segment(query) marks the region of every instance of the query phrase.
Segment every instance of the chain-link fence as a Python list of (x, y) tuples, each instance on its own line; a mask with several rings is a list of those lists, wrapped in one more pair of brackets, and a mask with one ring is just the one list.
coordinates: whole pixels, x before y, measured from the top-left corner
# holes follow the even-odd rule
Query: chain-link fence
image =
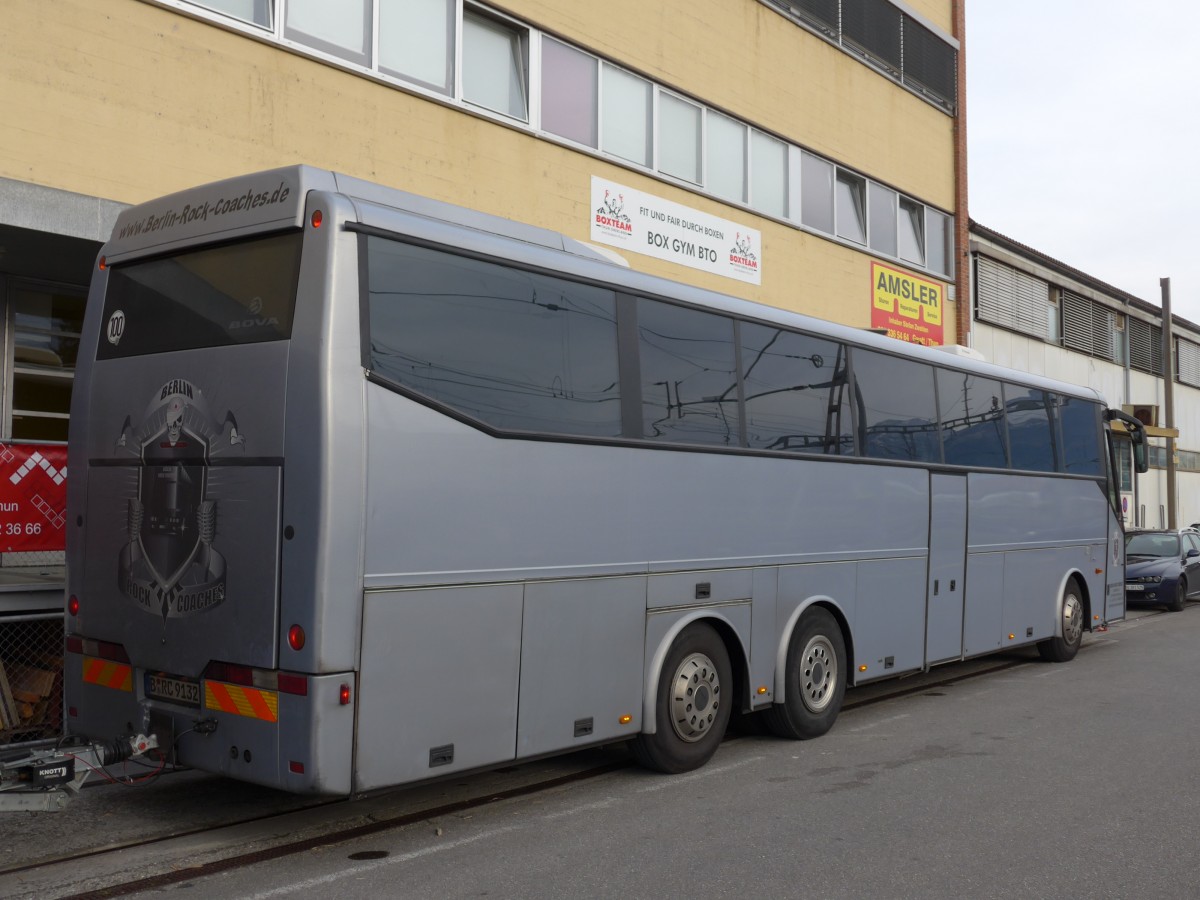
[(0, 746), (58, 737), (62, 733), (63, 624), (63, 615), (58, 612), (0, 617)]

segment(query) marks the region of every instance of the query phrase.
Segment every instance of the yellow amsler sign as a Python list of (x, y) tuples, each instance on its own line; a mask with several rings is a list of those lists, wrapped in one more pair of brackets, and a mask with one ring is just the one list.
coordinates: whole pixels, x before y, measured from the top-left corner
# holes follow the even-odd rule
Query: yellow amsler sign
[(931, 346), (942, 345), (944, 332), (942, 315), (945, 288), (943, 284), (925, 279), (881, 263), (873, 262), (871, 271), (873, 288), (872, 327), (887, 330), (888, 336), (909, 342)]

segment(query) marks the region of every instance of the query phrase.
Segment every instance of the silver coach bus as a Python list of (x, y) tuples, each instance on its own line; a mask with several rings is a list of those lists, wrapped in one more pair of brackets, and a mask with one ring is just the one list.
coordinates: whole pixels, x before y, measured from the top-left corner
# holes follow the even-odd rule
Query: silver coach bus
[(711, 758), (732, 712), (757, 713), (780, 736), (810, 738), (830, 729), (848, 686), (1025, 644), (1054, 661), (1072, 658), (1086, 629), (1124, 616), (1123, 546), (1110, 423), (1116, 417), (1144, 460), (1138, 423), (1110, 409), (1096, 393), (633, 272), (586, 245), (555, 234), (312, 168), (291, 167), (195, 188), (125, 211), (103, 251), (90, 293), (75, 383), (70, 444), (66, 696), (68, 732), (96, 739), (151, 729), (177, 763), (291, 791), (346, 794), (630, 738), (637, 759), (664, 772), (688, 771)]

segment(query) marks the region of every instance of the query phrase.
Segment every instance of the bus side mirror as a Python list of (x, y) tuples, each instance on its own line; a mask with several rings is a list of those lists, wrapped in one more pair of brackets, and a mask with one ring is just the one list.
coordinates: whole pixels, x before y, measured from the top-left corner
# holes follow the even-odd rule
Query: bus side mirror
[(1131, 439), (1133, 454), (1134, 467), (1138, 474), (1145, 474), (1149, 469), (1147, 454), (1147, 449), (1144, 432), (1139, 430), (1131, 433)]

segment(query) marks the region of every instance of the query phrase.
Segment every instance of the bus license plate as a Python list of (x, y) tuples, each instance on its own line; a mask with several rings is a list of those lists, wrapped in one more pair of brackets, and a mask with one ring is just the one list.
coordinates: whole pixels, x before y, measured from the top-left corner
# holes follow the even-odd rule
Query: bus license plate
[(1134, 591), (1141, 592), (1145, 590), (1145, 586), (1142, 584), (1127, 584), (1126, 589), (1128, 591)]
[(177, 704), (195, 707), (200, 707), (200, 686), (198, 681), (159, 673), (146, 673), (146, 695), (150, 698)]

